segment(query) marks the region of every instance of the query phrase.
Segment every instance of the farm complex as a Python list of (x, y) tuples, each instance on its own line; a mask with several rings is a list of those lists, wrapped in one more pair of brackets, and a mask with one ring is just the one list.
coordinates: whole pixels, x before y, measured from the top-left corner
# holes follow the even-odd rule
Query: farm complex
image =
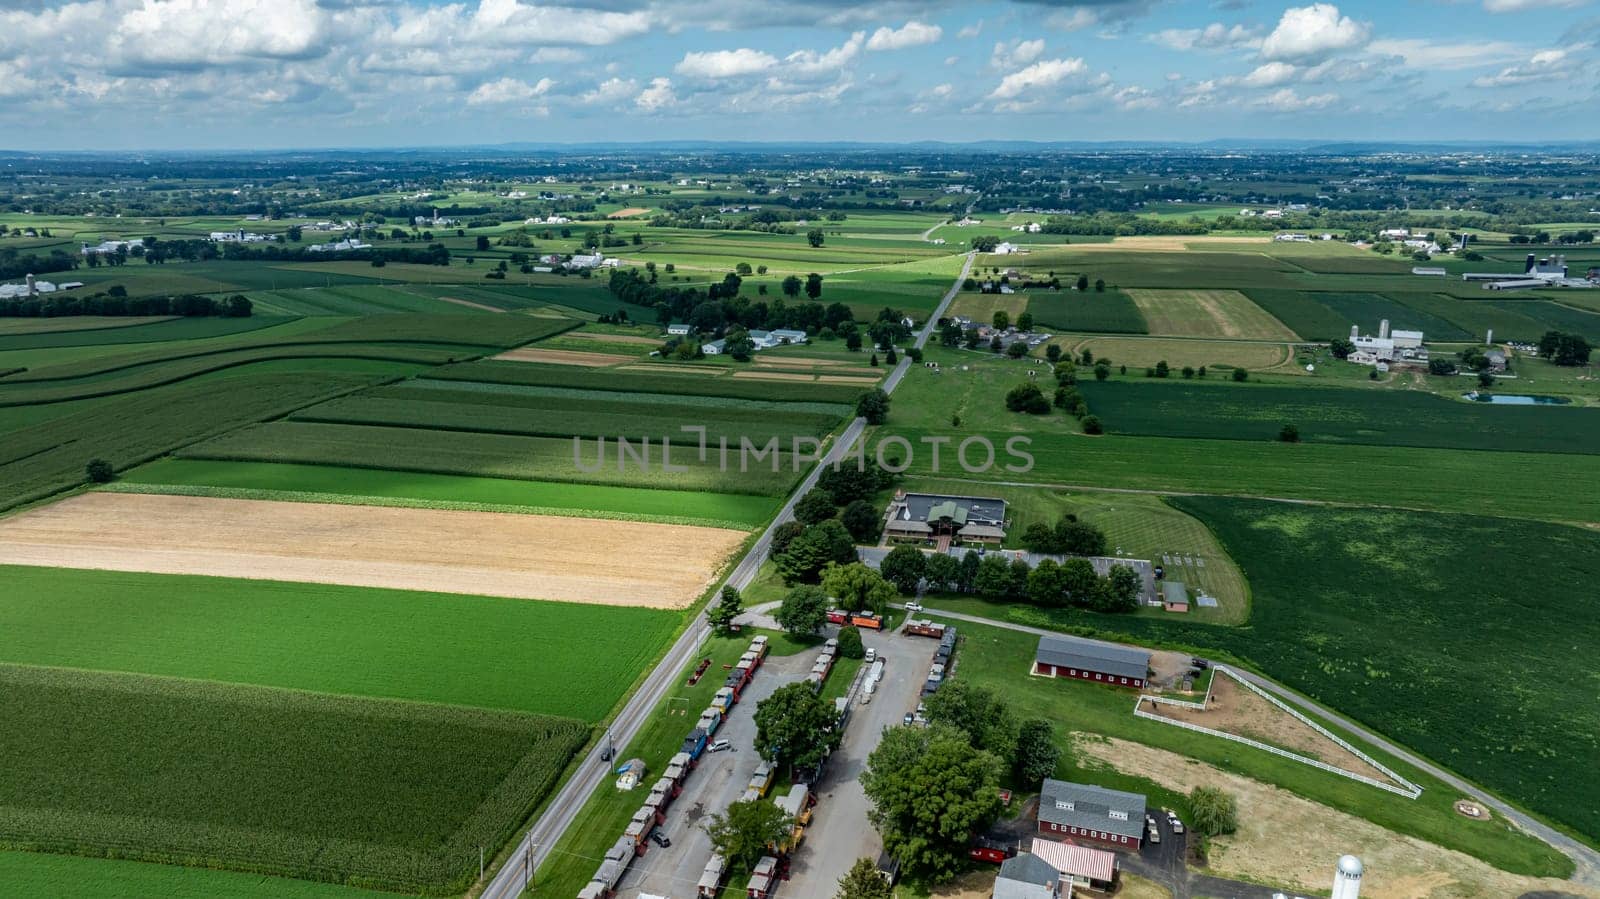
[(1338, 857), (1361, 850), (1368, 896), (1599, 896), (1599, 624), (1588, 600), (1599, 564), (1600, 387), (1590, 349), (1600, 341), (1600, 253), (1586, 217), (1600, 189), (1591, 155), (1312, 153), (878, 149), (861, 150), (319, 153), (141, 161), (42, 155), (0, 177), (0, 895), (39, 896), (802, 898), (890, 880), (900, 895), (1212, 895), (1324, 893)]

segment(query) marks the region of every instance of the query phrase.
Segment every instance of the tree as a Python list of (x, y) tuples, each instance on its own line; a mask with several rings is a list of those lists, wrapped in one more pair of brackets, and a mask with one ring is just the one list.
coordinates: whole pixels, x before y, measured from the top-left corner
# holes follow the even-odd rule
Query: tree
[(882, 616), (887, 610), (888, 603), (896, 597), (895, 587), (878, 572), (859, 562), (854, 561), (847, 564), (836, 564), (825, 569), (822, 575), (822, 589), (843, 607), (850, 610), (866, 610)]
[(787, 521), (778, 525), (773, 531), (769, 547), (769, 558), (784, 552), (788, 549), (794, 539), (806, 530), (806, 525), (798, 521)]
[(1004, 599), (1010, 587), (1009, 564), (1003, 556), (993, 554), (982, 556), (975, 570), (971, 588), (975, 593), (986, 598), (997, 599)]
[(109, 483), (114, 477), (114, 470), (112, 464), (106, 460), (99, 458), (93, 458), (86, 465), (86, 477), (89, 482), (99, 484)]
[(1279, 442), (1292, 443), (1296, 443), (1300, 442), (1300, 434), (1297, 427), (1291, 423), (1285, 423), (1281, 428), (1278, 437)]
[(707, 610), (707, 617), (717, 633), (724, 635), (732, 633), (734, 620), (743, 612), (742, 597), (738, 589), (730, 585), (725, 585), (721, 592), (719, 603)]
[(1061, 347), (1057, 344), (1051, 344), (1046, 347), (1046, 358), (1053, 365), (1061, 359), (1062, 353)]
[(883, 835), (886, 852), (899, 860), (906, 873), (935, 883), (953, 877), (966, 862), (966, 846), (971, 834), (986, 829), (1000, 813), (998, 782), (1001, 765), (993, 754), (974, 747), (965, 733), (949, 727), (894, 727), (885, 731), (859, 780), (873, 808), (868, 818)]
[(819, 248), (823, 246), (825, 239), (825, 234), (821, 229), (815, 228), (808, 231), (806, 237), (809, 244), (813, 248)]
[(724, 813), (710, 815), (704, 825), (715, 852), (733, 868), (751, 869), (767, 851), (768, 846), (788, 839), (793, 829), (793, 820), (773, 802), (758, 800), (732, 802)]
[(1097, 278), (1094, 284), (1096, 292), (1104, 292), (1105, 288), (1105, 282), (1103, 278)]
[(869, 362), (869, 366), (874, 367), (879, 367), (879, 359), (875, 351), (870, 356)]
[(1429, 360), (1428, 368), (1429, 374), (1442, 376), (1455, 375), (1458, 369), (1456, 365), (1453, 361), (1443, 358), (1433, 358)]
[(1156, 377), (1161, 378), (1167, 378), (1170, 373), (1170, 368), (1168, 364), (1165, 360), (1159, 360), (1154, 368)]
[(885, 364), (889, 366), (895, 366), (898, 362), (898, 356), (893, 346), (887, 348), (884, 360)]
[(798, 276), (791, 274), (783, 279), (782, 284), (782, 291), (785, 296), (792, 298), (797, 298), (801, 291), (803, 282)]
[(970, 592), (974, 590), (976, 581), (981, 565), (981, 559), (977, 551), (969, 549), (960, 560), (956, 583), (957, 589), (963, 592)]
[(1079, 291), (1086, 291), (1088, 287), (1088, 279), (1086, 275), (1080, 274), (1076, 282), (1076, 289)]
[(1094, 525), (1076, 520), (1074, 517), (1068, 516), (1057, 523), (1055, 530), (1060, 552), (1089, 556), (1104, 556), (1107, 549), (1107, 542), (1103, 531)]
[(841, 628), (838, 635), (838, 654), (845, 658), (856, 659), (864, 659), (865, 652), (859, 629), (854, 626), (848, 625)]
[[(1103, 362), (1094, 364), (1094, 374), (1097, 381), (1106, 381), (1110, 376), (1110, 365)], [(1202, 367), (1201, 372), (1205, 370)]]
[(845, 507), (841, 515), (841, 522), (854, 540), (859, 543), (874, 543), (881, 534), (882, 518), (877, 508), (865, 500), (854, 500)]
[(977, 748), (991, 752), (997, 759), (1010, 760), (1016, 755), (1019, 735), (1019, 725), (1002, 698), (991, 689), (973, 685), (965, 680), (953, 680), (943, 684), (940, 690), (926, 697), (926, 716), (931, 723), (947, 725), (965, 732)]
[(892, 899), (893, 891), (890, 885), (879, 872), (875, 862), (868, 858), (860, 858), (852, 866), (844, 877), (840, 879), (835, 899)]
[(1081, 421), (1082, 430), (1085, 435), (1099, 435), (1103, 433), (1103, 426), (1100, 420), (1097, 416), (1091, 414), (1084, 417)]
[(1012, 388), (1005, 396), (1005, 407), (1010, 411), (1037, 415), (1048, 414), (1050, 410), (1050, 404), (1036, 383), (1028, 382)]
[(1114, 612), (1131, 612), (1138, 610), (1140, 593), (1142, 588), (1142, 580), (1137, 572), (1125, 565), (1112, 565), (1105, 582), (1105, 611)]
[(1067, 592), (1059, 564), (1052, 559), (1046, 558), (1033, 568), (1028, 577), (1027, 588), (1027, 599), (1037, 605), (1049, 607), (1066, 605)]
[(823, 280), (822, 275), (815, 273), (809, 273), (806, 279), (805, 286), (806, 295), (813, 300), (819, 299), (822, 294)]
[(250, 317), (253, 311), (253, 301), (242, 295), (233, 295), (227, 299), (223, 313), (224, 317), (237, 318), (243, 318)]
[(1235, 382), (1244, 382), (1248, 380), (1249, 375), (1248, 370), (1241, 368), (1234, 368), (1232, 374), (1232, 380)]
[(880, 573), (902, 594), (909, 596), (917, 595), (918, 587), (926, 572), (927, 564), (927, 556), (920, 550), (910, 545), (899, 545), (889, 551), (880, 564)]
[(1496, 382), (1494, 375), (1488, 370), (1478, 372), (1478, 383), (1480, 388), (1485, 389), (1492, 388)]
[(812, 585), (801, 585), (790, 589), (781, 601), (779, 608), (774, 614), (774, 618), (787, 633), (799, 637), (811, 636), (819, 632), (826, 623), (828, 604), (827, 594), (823, 589)]
[(890, 399), (888, 394), (881, 389), (874, 389), (861, 395), (857, 403), (856, 414), (866, 420), (867, 424), (880, 425), (885, 423), (890, 407)]
[(807, 525), (814, 525), (833, 518), (837, 515), (838, 508), (834, 498), (828, 491), (820, 488), (812, 488), (795, 504), (794, 513), (795, 519)]
[(855, 544), (838, 520), (830, 520), (810, 526), (792, 540), (786, 551), (773, 558), (779, 571), (787, 583), (816, 583), (825, 567), (831, 563), (844, 564), (856, 560)]
[(1192, 826), (1207, 837), (1234, 833), (1238, 826), (1236, 801), (1233, 796), (1216, 787), (1196, 786), (1189, 795), (1189, 804)]
[(1010, 317), (1008, 312), (1004, 310), (997, 310), (993, 313), (992, 320), (992, 325), (995, 330), (1004, 330), (1010, 327)]
[(1545, 333), (1538, 342), (1539, 354), (1559, 366), (1579, 366), (1588, 364), (1593, 349), (1586, 339), (1580, 335), (1551, 330)]
[(955, 557), (945, 553), (937, 553), (927, 557), (924, 576), (930, 590), (937, 591), (949, 590), (955, 587), (959, 580), (960, 561)]
[(490, 240), (488, 236), (480, 235), (476, 237), (475, 245), (478, 252), (486, 251), (490, 249)]
[(1016, 326), (1019, 331), (1028, 332), (1032, 330), (1034, 322), (1033, 314), (1027, 312), (1022, 312), (1016, 320)]
[(1009, 358), (1016, 359), (1020, 359), (1027, 355), (1028, 351), (1028, 346), (1025, 341), (1018, 340), (1011, 343), (1005, 347), (1006, 353)]
[(1060, 762), (1061, 750), (1055, 739), (1052, 725), (1047, 719), (1035, 718), (1023, 722), (1019, 729), (1014, 769), (1026, 788), (1031, 789), (1045, 779), (1053, 776)]
[(859, 351), (863, 345), (863, 341), (859, 331), (852, 328), (845, 335), (845, 340), (846, 348), (851, 351)]
[(1347, 359), (1350, 354), (1355, 351), (1355, 346), (1353, 342), (1346, 338), (1334, 338), (1330, 343), (1330, 350), (1335, 357), (1339, 359)]
[(818, 479), (818, 487), (825, 489), (840, 502), (851, 502), (868, 499), (876, 492), (893, 484), (896, 476), (892, 473), (873, 465), (856, 466), (840, 465), (825, 468)]
[(832, 703), (823, 700), (810, 684), (801, 681), (785, 685), (758, 704), (754, 717), (757, 727), (756, 748), (761, 757), (772, 762), (783, 761), (790, 765), (791, 770), (815, 767), (837, 744), (839, 735), (834, 726), (836, 721)]

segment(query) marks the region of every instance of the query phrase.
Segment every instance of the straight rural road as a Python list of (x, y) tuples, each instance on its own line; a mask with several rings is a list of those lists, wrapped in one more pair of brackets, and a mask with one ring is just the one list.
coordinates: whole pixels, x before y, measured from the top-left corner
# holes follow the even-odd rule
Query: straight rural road
[[(600, 758), (605, 743), (594, 746), (480, 894), (484, 899), (509, 899), (520, 894), (529, 885), (530, 875), (546, 862), (587, 799), (610, 774), (610, 764)], [(654, 708), (665, 698), (679, 672), (692, 660), (710, 630), (703, 613), (684, 631), (617, 716), (609, 729), (620, 753), (636, 735)], [(791, 519), (797, 500), (814, 487), (825, 468), (845, 458), (865, 431), (866, 421), (855, 418), (791, 495), (771, 523), (732, 570), (726, 582), (742, 590), (750, 585), (765, 560), (776, 526)], [(968, 252), (961, 271), (923, 327), (916, 333), (913, 346), (924, 347), (969, 273), (976, 255)], [(903, 357), (885, 381), (882, 389), (892, 393), (913, 363)]]
[[(1285, 701), (1317, 715), (1483, 804), (1572, 859), (1576, 865), (1572, 881), (1600, 889), (1600, 853), (1580, 842), (1524, 813), (1456, 775), (1414, 754), (1342, 715), (1253, 672), (1230, 666), (1235, 673)], [(927, 607), (925, 613), (958, 620), (1043, 636), (1058, 635), (1057, 631)]]

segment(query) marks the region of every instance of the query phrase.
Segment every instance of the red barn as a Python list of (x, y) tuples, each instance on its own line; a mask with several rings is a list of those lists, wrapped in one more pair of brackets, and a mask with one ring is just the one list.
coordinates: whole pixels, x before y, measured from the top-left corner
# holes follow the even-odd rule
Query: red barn
[(1144, 795), (1049, 779), (1042, 784), (1037, 821), (1038, 835), (1058, 840), (1103, 845), (1120, 849), (1139, 850), (1145, 830), (1146, 800)]
[(1150, 668), (1150, 653), (1136, 648), (1074, 637), (1040, 636), (1032, 671), (1037, 676), (1068, 677), (1140, 689), (1145, 688)]

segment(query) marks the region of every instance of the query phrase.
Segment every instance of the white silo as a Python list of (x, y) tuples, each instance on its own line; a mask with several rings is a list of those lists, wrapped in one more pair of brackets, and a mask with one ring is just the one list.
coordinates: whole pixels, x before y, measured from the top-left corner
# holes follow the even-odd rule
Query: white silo
[(1360, 859), (1352, 855), (1343, 855), (1338, 862), (1332, 892), (1332, 899), (1359, 899), (1360, 887), (1364, 868)]
[(1388, 319), (1381, 319), (1379, 327), (1379, 332), (1378, 337), (1381, 339), (1387, 339), (1390, 334), (1390, 324)]

